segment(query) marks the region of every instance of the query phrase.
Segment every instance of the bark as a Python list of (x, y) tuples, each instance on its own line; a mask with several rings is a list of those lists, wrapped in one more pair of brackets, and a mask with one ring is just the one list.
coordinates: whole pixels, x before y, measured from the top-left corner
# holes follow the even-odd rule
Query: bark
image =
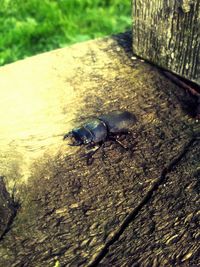
[(135, 53), (143, 58), (148, 60), (159, 66), (169, 70), (200, 85), (200, 1), (187, 0), (179, 1), (172, 0), (168, 1), (153, 0), (155, 1), (144, 0), (146, 1), (132, 0), (133, 22), (133, 51)]

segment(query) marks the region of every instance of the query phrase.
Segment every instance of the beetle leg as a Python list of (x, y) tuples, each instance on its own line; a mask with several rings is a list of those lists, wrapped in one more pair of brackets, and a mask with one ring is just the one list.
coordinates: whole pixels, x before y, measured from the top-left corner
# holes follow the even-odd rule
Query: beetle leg
[(87, 153), (86, 152), (85, 156), (87, 159), (87, 165), (91, 165), (94, 160), (93, 155), (100, 149), (101, 145), (99, 145), (95, 147)]
[(110, 136), (109, 138), (112, 142), (113, 141), (122, 147), (123, 149), (128, 150), (128, 148), (122, 144), (123, 143), (113, 136)]
[(105, 146), (105, 143), (102, 143), (102, 159), (105, 159), (106, 158), (105, 149), (104, 151)]
[(91, 142), (92, 143), (87, 144), (86, 149), (89, 150), (93, 150), (95, 147), (96, 146), (95, 143)]

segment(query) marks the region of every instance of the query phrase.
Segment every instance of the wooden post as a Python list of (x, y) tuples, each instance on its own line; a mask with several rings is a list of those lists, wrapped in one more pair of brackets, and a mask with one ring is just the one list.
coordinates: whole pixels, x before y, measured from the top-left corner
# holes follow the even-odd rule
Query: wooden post
[(147, 60), (159, 66), (169, 70), (200, 85), (200, 0), (170, 0), (166, 1), (160, 0), (132, 0), (133, 20), (133, 49), (134, 53)]

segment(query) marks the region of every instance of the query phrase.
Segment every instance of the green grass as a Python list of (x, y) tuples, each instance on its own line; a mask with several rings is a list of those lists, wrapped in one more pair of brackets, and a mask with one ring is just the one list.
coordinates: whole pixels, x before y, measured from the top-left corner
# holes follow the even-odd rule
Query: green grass
[(0, 0), (0, 66), (38, 53), (66, 46), (70, 44), (108, 35), (114, 33), (122, 32), (131, 28), (131, 11), (130, 0), (45, 0)]

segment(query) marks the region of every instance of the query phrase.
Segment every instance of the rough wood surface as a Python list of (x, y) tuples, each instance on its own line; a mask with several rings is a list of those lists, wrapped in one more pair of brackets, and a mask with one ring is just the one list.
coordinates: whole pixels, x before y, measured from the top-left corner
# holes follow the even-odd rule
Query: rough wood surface
[[(190, 144), (184, 152), (180, 161), (174, 166), (172, 171), (165, 176), (163, 182), (156, 192), (148, 202), (146, 206), (142, 208), (140, 213), (129, 225), (126, 230), (114, 244), (102, 262), (103, 266), (199, 266), (200, 262), (199, 258), (200, 252), (199, 237), (200, 239), (199, 225), (200, 213), (199, 209), (200, 201), (199, 195), (200, 191), (200, 170), (199, 166), (200, 152), (200, 140)], [(125, 260), (127, 254), (127, 259)]]
[(197, 83), (200, 85), (200, 0), (191, 0), (177, 1), (173, 0), (167, 1), (155, 0), (151, 1), (147, 0), (142, 1), (138, 0), (132, 0), (133, 22), (133, 51), (138, 55), (152, 62), (157, 65), (169, 70), (179, 75)]
[[(32, 160), (31, 174), (26, 184), (20, 184), (17, 188), (17, 198), (22, 202), (11, 228), (0, 242), (0, 266), (54, 266), (57, 260), (63, 266), (171, 266), (181, 266), (199, 266), (197, 254), (199, 233), (197, 226), (199, 211), (199, 141), (194, 138), (200, 133), (199, 123), (187, 114), (193, 100), (185, 92), (165, 78), (157, 69), (133, 57), (131, 53), (130, 35), (124, 34), (115, 37), (83, 43), (67, 48), (58, 50), (7, 66), (14, 72), (27, 67), (33, 61), (31, 73), (38, 67), (34, 62), (49, 62), (50, 74), (45, 68), (33, 78), (33, 84), (29, 80), (32, 90), (41, 90), (34, 86), (34, 81), (40, 78), (40, 86), (48, 91), (51, 81), (57, 79), (57, 89), (74, 90), (79, 97), (71, 102), (71, 109), (62, 110), (63, 117), (66, 121), (66, 132), (73, 124), (67, 120), (67, 116), (76, 115), (75, 120), (79, 122), (90, 116), (101, 114), (113, 110), (125, 109), (134, 113), (138, 120), (131, 130), (132, 134), (121, 140), (129, 147), (129, 151), (123, 151), (120, 147), (108, 142), (105, 150), (106, 158), (102, 158), (102, 154), (99, 150), (92, 165), (87, 167), (83, 149), (63, 146), (54, 149), (54, 154), (47, 150), (44, 155)], [(19, 81), (24, 78), (22, 72)], [(74, 104), (77, 110), (74, 114)], [(61, 128), (60, 135), (64, 134)], [(46, 137), (49, 138), (49, 130)]]

